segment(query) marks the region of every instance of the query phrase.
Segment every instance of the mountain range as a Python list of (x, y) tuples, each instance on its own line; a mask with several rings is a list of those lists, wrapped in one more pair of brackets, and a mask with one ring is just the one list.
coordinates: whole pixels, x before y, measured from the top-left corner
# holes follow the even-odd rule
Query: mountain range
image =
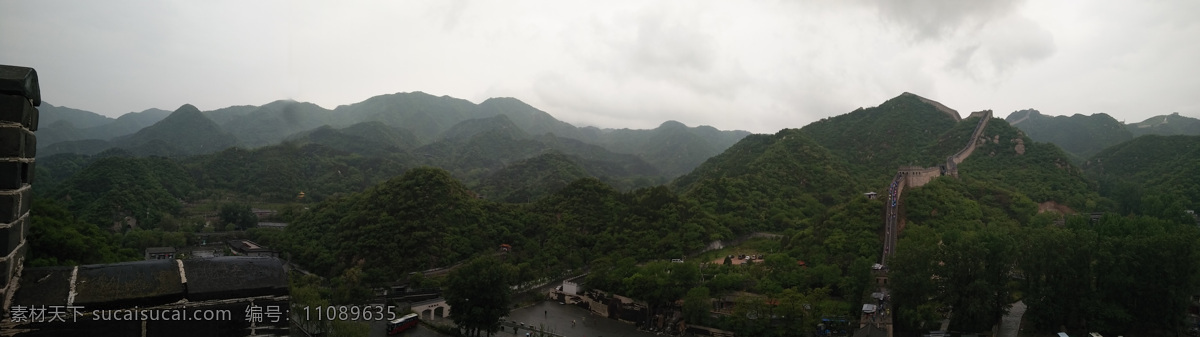
[(1073, 156), (1074, 161), (1080, 163), (1107, 148), (1143, 135), (1200, 135), (1200, 119), (1183, 116), (1177, 113), (1152, 117), (1137, 123), (1127, 124), (1103, 113), (1089, 115), (1075, 114), (1071, 116), (1049, 116), (1033, 109), (1014, 111), (1005, 120), (1022, 131), (1035, 141), (1054, 143)]
[[(329, 110), (310, 103), (280, 100), (261, 106), (236, 106), (204, 112), (188, 104), (171, 113), (153, 109), (112, 119), (85, 111), (48, 105), (43, 120), (49, 122), (38, 135), (47, 135), (53, 143), (39, 142), (43, 158), (58, 153), (98, 154), (115, 148), (124, 155), (177, 157), (199, 166), (249, 160), (241, 174), (260, 178), (239, 181), (277, 182), (245, 192), (283, 197), (308, 188), (314, 197), (356, 190), (329, 187), (336, 179), (316, 171), (300, 170), (287, 181), (271, 178), (285, 164), (328, 168), (357, 177), (354, 186), (366, 187), (411, 167), (432, 166), (443, 168), (484, 197), (507, 202), (532, 202), (580, 178), (593, 177), (622, 190), (666, 184), (725, 209), (785, 202), (788, 209), (817, 209), (838, 203), (838, 196), (880, 185), (889, 180), (899, 165), (935, 166), (963, 146), (975, 122), (964, 121), (956, 110), (914, 94), (904, 93), (875, 107), (861, 108), (774, 135), (750, 135), (744, 131), (723, 131), (707, 126), (691, 127), (670, 120), (651, 130), (579, 128), (513, 98), (493, 98), (477, 104), (457, 98), (414, 92), (383, 95)], [(1173, 114), (1126, 125), (1105, 114), (1049, 117), (1034, 110), (1020, 110), (992, 123), (982, 136), (981, 148), (988, 149), (986, 156), (962, 163), (967, 175), (1014, 188), (1040, 202), (1053, 201), (1081, 209), (1098, 200), (1079, 167), (1091, 155), (1144, 134), (1199, 134), (1197, 120)], [(741, 185), (766, 186), (784, 185), (788, 188), (735, 197), (721, 192)], [(106, 130), (61, 137), (70, 130)], [(355, 166), (383, 164), (396, 166), (386, 170)], [(1060, 186), (1050, 191), (1038, 185), (1053, 180)], [(216, 184), (225, 188), (238, 189), (238, 184)], [(804, 197), (804, 201), (788, 201), (789, 196)], [(95, 133), (100, 139), (78, 139)], [(1022, 145), (1016, 154), (1010, 143)], [(783, 218), (803, 218), (799, 212)], [(1048, 142), (1057, 146), (1047, 147), (1036, 142)], [(288, 154), (304, 154), (291, 160)]]
[[(493, 99), (477, 104), (453, 98), (411, 93), (380, 96), (329, 111), (307, 103), (284, 101), (203, 112), (188, 105), (135, 132), (104, 139), (60, 141), (45, 148), (95, 147), (97, 155), (41, 153), (36, 170), (42, 203), (62, 205), (58, 218), (109, 227), (135, 217), (144, 229), (120, 234), (128, 256), (161, 243), (139, 240), (139, 235), (174, 227), (186, 232), (206, 231), (203, 205), (235, 201), (277, 206), (287, 228), (246, 230), (256, 242), (278, 249), (313, 272), (346, 285), (359, 282), (365, 298), (374, 284), (391, 284), (416, 273), (511, 247), (503, 256), (527, 282), (588, 268), (588, 285), (669, 306), (677, 300), (707, 305), (708, 293), (692, 301), (689, 289), (709, 288), (719, 296), (745, 291), (786, 302), (826, 296), (837, 303), (826, 312), (854, 316), (877, 280), (869, 270), (874, 263), (887, 263), (899, 326), (910, 331), (929, 331), (924, 322), (943, 320), (942, 309), (953, 308), (961, 331), (987, 331), (1019, 290), (1028, 293), (1030, 325), (1048, 333), (1073, 322), (1056, 313), (1059, 303), (1082, 303), (1105, 309), (1075, 321), (1122, 327), (1145, 321), (1124, 334), (1182, 321), (1199, 274), (1196, 217), (1184, 211), (1200, 206), (1200, 136), (1143, 134), (1188, 132), (1189, 119), (1174, 115), (1126, 126), (1106, 115), (1050, 117), (1023, 110), (1004, 120), (985, 110), (963, 116), (947, 106), (912, 93), (775, 134), (749, 134), (666, 122), (652, 130), (576, 128), (514, 99)], [(747, 241), (742, 247), (771, 251), (766, 261), (707, 269), (702, 279), (692, 256), (682, 265), (665, 261), (702, 251), (711, 241), (735, 239), (759, 232), (773, 233), (779, 239)], [(31, 247), (65, 247), (41, 251), (40, 262), (91, 256), (82, 248), (74, 228), (48, 225), (35, 216)], [(937, 166), (956, 167), (954, 175), (905, 186), (901, 203), (867, 196), (874, 191), (883, 196), (901, 166), (933, 168), (923, 174), (938, 175)], [(880, 239), (897, 234), (878, 220), (889, 212), (899, 218), (896, 252), (883, 260)], [(716, 322), (740, 335), (794, 335), (794, 327), (766, 334), (752, 322)], [(672, 274), (696, 287), (640, 272), (656, 265), (684, 266)], [(115, 121), (59, 118), (52, 123), (96, 128)], [(956, 166), (946, 165), (946, 157), (972, 149)], [(1013, 269), (1025, 273), (1022, 282), (1012, 282)]]
[[(594, 145), (613, 153), (634, 155), (654, 167), (655, 174), (668, 179), (688, 172), (706, 159), (719, 153), (749, 133), (744, 131), (722, 131), (708, 126), (690, 127), (670, 120), (651, 130), (580, 128), (556, 119), (549, 114), (513, 98), (491, 98), (479, 104), (447, 96), (435, 96), (420, 92), (377, 95), (359, 103), (340, 106), (331, 110), (310, 103), (281, 100), (258, 106), (236, 106), (201, 112), (187, 104), (173, 112), (154, 109), (129, 114), (113, 119), (82, 110), (46, 105), (42, 112), (44, 125), (39, 132), (39, 151), (44, 156), (60, 153), (96, 154), (110, 148), (121, 148), (138, 155), (183, 156), (217, 152), (229, 147), (257, 148), (287, 141), (312, 142), (364, 151), (382, 141), (386, 146), (404, 150), (416, 150), (421, 147), (437, 148), (436, 142), (465, 141), (489, 128), (507, 127), (510, 138), (568, 139)], [(334, 130), (346, 130), (337, 136)], [(506, 122), (495, 121), (502, 116)]]

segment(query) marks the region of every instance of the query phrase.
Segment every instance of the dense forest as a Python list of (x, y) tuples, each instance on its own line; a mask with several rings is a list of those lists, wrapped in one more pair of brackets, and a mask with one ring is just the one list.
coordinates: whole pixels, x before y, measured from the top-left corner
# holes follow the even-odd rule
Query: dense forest
[[(90, 154), (58, 154), (38, 158), (30, 260), (35, 267), (137, 260), (145, 247), (195, 245), (200, 235), (219, 233), (251, 238), (282, 252), (282, 257), (316, 274), (296, 280), (298, 296), (314, 303), (357, 303), (370, 296), (372, 288), (407, 282), (422, 286), (450, 286), (460, 278), (423, 278), (419, 272), (483, 260), (502, 264), (505, 281), (524, 284), (587, 273), (585, 286), (640, 299), (656, 311), (679, 310), (689, 324), (709, 326), (748, 336), (785, 336), (812, 329), (823, 317), (855, 321), (874, 286), (873, 264), (880, 262), (886, 201), (864, 197), (864, 192), (883, 192), (899, 165), (937, 165), (966, 145), (979, 117), (958, 121), (930, 101), (910, 94), (799, 128), (745, 136), (667, 122), (651, 133), (577, 128), (534, 113), (516, 99), (480, 103), (399, 93), (336, 109), (368, 117), (355, 124), (315, 126), (297, 132), (266, 134), (253, 142), (282, 142), (250, 149), (230, 147), (195, 155), (143, 152), (161, 141)], [(943, 177), (905, 191), (899, 207), (904, 230), (889, 265), (897, 327), (902, 334), (929, 330), (949, 315), (954, 331), (988, 331), (1018, 300), (1027, 306), (1027, 330), (1169, 335), (1183, 330), (1190, 296), (1200, 291), (1200, 237), (1196, 218), (1183, 211), (1200, 208), (1200, 140), (1193, 136), (1143, 136), (1106, 148), (1079, 164), (1057, 145), (1039, 142), (1003, 120), (994, 118), (982, 132), (975, 153), (959, 166), (959, 177)], [(233, 107), (201, 114), (189, 108), (182, 117), (210, 119), (210, 126), (275, 118), (300, 120), (323, 111), (279, 101), (262, 107)], [(285, 229), (255, 228), (251, 205), (279, 211), (273, 220), (289, 223)], [(763, 259), (732, 264), (735, 251), (752, 251)], [(396, 128), (393, 123), (423, 123), (440, 132)], [(739, 246), (706, 252), (711, 241), (744, 242)], [(729, 299), (733, 306), (713, 309), (709, 299)], [(457, 120), (480, 110), (491, 116)], [(707, 154), (733, 136), (726, 149)], [(770, 237), (741, 241), (754, 232)], [(381, 111), (404, 108), (406, 113), (389, 115)], [(654, 148), (637, 148), (646, 142), (665, 144)], [(198, 148), (167, 144), (162, 149)], [(434, 116), (430, 111), (458, 111)]]

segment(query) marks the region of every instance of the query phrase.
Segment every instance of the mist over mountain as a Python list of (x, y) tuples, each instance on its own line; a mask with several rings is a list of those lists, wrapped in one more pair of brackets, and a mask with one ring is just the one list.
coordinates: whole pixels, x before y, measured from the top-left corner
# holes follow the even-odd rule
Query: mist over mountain
[[(477, 154), (479, 149), (465, 149), (462, 144), (451, 145), (448, 140), (496, 150), (495, 145), (468, 141), (480, 133), (509, 132), (506, 141), (541, 139), (542, 145), (529, 145), (540, 149), (555, 148), (586, 161), (597, 163), (595, 156), (608, 158), (593, 171), (605, 172), (596, 176), (646, 176), (652, 181), (665, 181), (688, 172), (705, 160), (719, 153), (750, 133), (743, 131), (723, 131), (707, 126), (689, 127), (674, 121), (664, 122), (660, 127), (649, 130), (577, 128), (515, 98), (491, 98), (479, 104), (447, 96), (434, 96), (419, 91), (375, 96), (358, 103), (340, 106), (331, 110), (309, 103), (283, 100), (260, 106), (235, 106), (209, 111), (188, 118), (199, 124), (194, 131), (202, 130), (222, 139), (236, 139), (236, 143), (212, 142), (204, 146), (236, 146), (254, 148), (290, 141), (322, 144), (358, 153), (376, 153), (392, 147), (411, 151), (426, 145), (429, 156), (444, 158), (458, 151)], [(52, 118), (39, 136), (39, 145), (46, 155), (61, 153), (95, 154), (112, 147), (127, 147), (135, 154), (181, 155), (219, 151), (184, 145), (184, 150), (173, 144), (172, 132), (148, 131), (152, 135), (132, 136), (136, 132), (166, 118), (169, 112), (155, 109), (125, 115), (114, 120), (87, 111), (51, 107)], [(531, 158), (535, 150), (498, 161), (492, 167)], [(164, 129), (184, 131), (180, 122)], [(641, 159), (616, 158), (615, 154), (631, 155)], [(584, 147), (580, 144), (592, 144), (607, 151)], [(88, 125), (88, 129), (80, 129), (75, 124)], [(561, 139), (570, 139), (583, 143), (565, 142)], [(346, 129), (356, 125), (362, 129)], [(452, 173), (460, 171), (450, 166)]]
[(232, 118), (228, 121), (220, 125), (220, 129), (235, 135), (239, 141), (238, 145), (249, 148), (253, 148), (278, 143), (288, 136), (299, 132), (313, 129), (325, 125), (349, 125), (342, 123), (334, 123), (337, 119), (327, 110), (311, 103), (280, 100), (264, 105), (246, 113)]
[(54, 124), (60, 121), (66, 121), (71, 127), (78, 128), (88, 128), (103, 125), (114, 121), (114, 119), (89, 111), (59, 106), (55, 106), (47, 102), (43, 102), (38, 108), (40, 113), (39, 120), (39, 124), (50, 125)]
[(315, 143), (346, 151), (363, 154), (377, 154), (410, 150), (420, 145), (416, 136), (406, 129), (395, 128), (376, 121), (368, 121), (341, 128), (337, 128), (326, 125), (312, 130), (297, 133), (286, 138), (284, 142), (293, 142), (299, 144)]
[(138, 155), (181, 156), (218, 152), (238, 143), (237, 139), (232, 135), (224, 131), (220, 127), (205, 116), (194, 106), (185, 104), (162, 120), (131, 135), (116, 138), (111, 143), (116, 147), (125, 148)]
[(39, 148), (46, 148), (56, 143), (68, 141), (93, 140), (101, 140), (106, 141), (118, 137), (134, 133), (161, 120), (171, 113), (169, 111), (158, 109), (149, 109), (139, 112), (131, 112), (114, 119), (99, 115), (93, 112), (44, 104), (40, 109), (42, 127), (38, 129)]
[(1176, 112), (1168, 115), (1162, 115), (1149, 118), (1141, 122), (1132, 124), (1127, 124), (1126, 127), (1135, 137), (1148, 134), (1163, 135), (1200, 135), (1200, 119), (1183, 116)]
[(1076, 160), (1089, 157), (1107, 147), (1132, 139), (1134, 135), (1120, 122), (1107, 114), (1100, 113), (1087, 116), (1080, 114), (1069, 116), (1048, 116), (1041, 114), (1038, 110), (1028, 109), (1014, 112), (1005, 118), (1008, 123), (1019, 128), (1035, 141), (1053, 143), (1075, 156)]
[(1005, 120), (1022, 131), (1035, 141), (1054, 143), (1072, 155), (1073, 162), (1080, 163), (1107, 148), (1143, 135), (1151, 134), (1162, 135), (1200, 135), (1200, 119), (1182, 116), (1177, 113), (1152, 117), (1138, 123), (1126, 124), (1109, 115), (1102, 113), (1087, 115), (1077, 114), (1070, 116), (1047, 116), (1034, 109), (1014, 111)]

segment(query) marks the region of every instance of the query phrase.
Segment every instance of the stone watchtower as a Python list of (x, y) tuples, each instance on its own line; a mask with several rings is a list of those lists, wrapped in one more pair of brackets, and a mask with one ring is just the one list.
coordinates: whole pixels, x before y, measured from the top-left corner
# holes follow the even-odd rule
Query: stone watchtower
[(31, 186), (34, 170), (36, 140), (33, 132), (37, 129), (39, 112), (36, 108), (41, 102), (37, 73), (33, 68), (0, 65), (0, 296), (0, 317), (6, 316), (19, 280), (27, 246), (25, 239), (30, 223), (29, 212), (32, 201)]

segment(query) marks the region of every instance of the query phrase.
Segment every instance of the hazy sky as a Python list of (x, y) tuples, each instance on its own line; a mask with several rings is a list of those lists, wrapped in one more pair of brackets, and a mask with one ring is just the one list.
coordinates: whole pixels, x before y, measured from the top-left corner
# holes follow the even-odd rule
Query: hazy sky
[(480, 102), (489, 97), (512, 96), (579, 126), (651, 128), (666, 120), (767, 133), (874, 105), (908, 90), (941, 102), (963, 114), (989, 108), (1002, 117), (1017, 109), (1034, 108), (1053, 115), (1106, 113), (1130, 123), (1171, 111), (1200, 118), (1200, 1), (961, 1), (957, 0), (767, 1), (318, 1), (0, 1), (0, 63), (37, 68), (45, 101), (113, 116), (149, 108), (173, 109), (187, 102), (207, 111), (232, 105), (259, 105), (280, 99), (307, 101), (331, 108), (387, 93), (419, 91)]

